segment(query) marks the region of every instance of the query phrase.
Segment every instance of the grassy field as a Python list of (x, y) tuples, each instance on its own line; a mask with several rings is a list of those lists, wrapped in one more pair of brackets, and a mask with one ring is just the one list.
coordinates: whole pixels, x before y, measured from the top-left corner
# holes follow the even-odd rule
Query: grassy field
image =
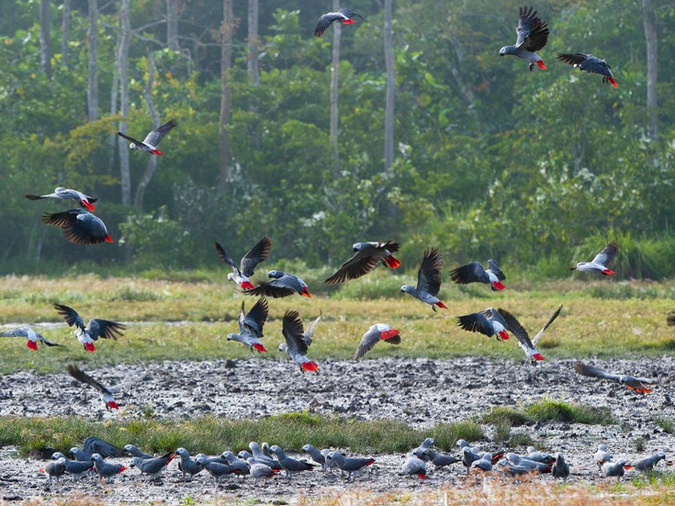
[[(515, 314), (533, 336), (559, 305), (564, 304), (562, 314), (546, 333), (539, 346), (546, 358), (580, 358), (592, 356), (658, 355), (675, 351), (675, 332), (666, 325), (666, 315), (675, 308), (675, 288), (672, 282), (657, 283), (575, 279), (545, 283), (512, 282), (504, 292), (492, 293), (486, 285), (462, 287), (447, 284), (441, 294), (450, 309), (433, 313), (429, 307), (399, 292), (400, 285), (408, 278), (377, 273), (329, 294), (321, 294), (321, 284), (313, 288), (314, 298), (308, 299), (297, 296), (270, 300), (270, 317), (264, 333), (270, 358), (280, 357), (275, 348), (282, 341), (281, 320), (286, 309), (297, 309), (307, 323), (322, 312), (324, 319), (317, 330), (309, 356), (316, 359), (351, 357), (362, 335), (372, 323), (387, 322), (400, 330), (404, 342), (399, 346), (376, 346), (367, 357), (396, 356), (442, 358), (483, 354), (488, 356), (521, 359), (525, 357), (514, 341), (504, 342), (463, 331), (456, 326), (455, 317), (490, 307), (503, 307)], [(30, 368), (40, 372), (62, 371), (66, 362), (85, 359), (92, 365), (178, 359), (244, 358), (250, 356), (249, 350), (240, 344), (226, 341), (226, 334), (238, 330), (236, 319), (243, 300), (249, 308), (255, 301), (236, 292), (221, 273), (212, 277), (212, 281), (156, 280), (83, 276), (61, 279), (34, 277), (0, 277), (0, 323), (5, 329), (12, 325), (57, 322), (61, 325), (42, 329), (43, 335), (67, 346), (31, 352), (19, 339), (0, 339), (0, 374)], [(96, 354), (86, 354), (52, 306), (56, 302), (72, 306), (87, 320), (96, 317), (128, 322), (128, 329), (120, 341), (98, 342)]]

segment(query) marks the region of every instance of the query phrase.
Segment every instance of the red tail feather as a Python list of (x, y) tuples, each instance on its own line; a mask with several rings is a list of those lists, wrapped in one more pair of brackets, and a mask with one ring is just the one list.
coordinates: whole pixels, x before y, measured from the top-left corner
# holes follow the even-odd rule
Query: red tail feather
[(397, 259), (391, 255), (384, 260), (384, 261), (389, 267), (393, 269), (398, 268), (401, 264), (401, 262)]
[(547, 68), (542, 60), (538, 60), (540, 61), (537, 61), (537, 64), (541, 69), (546, 70), (547, 70)]
[(163, 155), (164, 153), (156, 149), (152, 149), (154, 150), (150, 150), (149, 153), (156, 155)]
[(448, 309), (448, 308), (442, 301), (438, 301), (435, 305), (439, 307), (444, 309)]
[(618, 85), (613, 77), (609, 77), (608, 79), (610, 83), (611, 83), (613, 87), (618, 88)]
[(111, 401), (107, 403), (110, 408), (115, 409), (119, 409), (119, 407), (115, 401)]
[(128, 467), (124, 466), (123, 466), (119, 469), (118, 474), (128, 469)]
[(27, 343), (27, 347), (32, 350), (35, 351), (39, 350), (38, 349), (37, 344), (35, 341), (28, 340)]
[(82, 201), (82, 204), (91, 212), (93, 212), (95, 209), (94, 205), (86, 201)]
[(262, 344), (258, 343), (255, 343), (253, 346), (257, 351), (267, 353), (267, 351)]
[(346, 19), (341, 22), (344, 24), (354, 24), (355, 22), (354, 20), (350, 19)]
[(382, 340), (386, 340), (396, 336), (399, 335), (399, 331), (395, 329), (390, 329), (392, 330), (387, 330), (382, 332), (380, 338)]
[(93, 343), (85, 343), (84, 346), (86, 351), (91, 352), (95, 352), (96, 350), (96, 349)]
[(424, 474), (421, 472), (419, 473), (417, 473), (417, 475), (420, 479), (425, 480), (429, 478)]
[(498, 282), (494, 282), (493, 285), (496, 290), (503, 290), (505, 289), (505, 285), (500, 281), (496, 281)]
[(309, 291), (308, 292), (308, 288), (303, 288), (303, 291), (299, 294), (308, 298), (310, 298), (312, 297)]
[(318, 366), (316, 363), (309, 361), (311, 362), (304, 362), (302, 365), (302, 369), (306, 371), (316, 371), (318, 370)]
[(114, 242), (112, 238), (109, 234), (106, 234), (105, 241), (106, 242), (110, 242), (110, 243)]
[(546, 359), (539, 353), (536, 353), (532, 355), (532, 358), (537, 361), (541, 361)]
[(614, 275), (615, 273), (615, 272), (609, 269), (606, 269), (601, 272), (605, 275)]
[(368, 463), (365, 464), (365, 466), (368, 466), (373, 464), (377, 461), (374, 459), (370, 459)]
[(508, 340), (509, 338), (509, 336), (506, 330), (500, 330), (498, 334), (502, 340)]
[(243, 290), (248, 290), (253, 289), (256, 287), (249, 281), (242, 281), (240, 285)]

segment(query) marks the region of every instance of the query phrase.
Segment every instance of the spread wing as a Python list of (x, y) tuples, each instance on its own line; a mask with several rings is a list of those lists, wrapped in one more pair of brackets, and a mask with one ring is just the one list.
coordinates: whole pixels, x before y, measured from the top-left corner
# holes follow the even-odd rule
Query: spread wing
[(426, 251), (418, 273), (418, 278), (417, 289), (424, 291), (434, 296), (438, 295), (442, 281), (441, 275), (442, 261), (442, 254), (438, 248), (433, 248)]
[(333, 22), (340, 19), (344, 19), (344, 17), (338, 13), (326, 13), (321, 16), (318, 21), (314, 31), (314, 37), (320, 37)]
[(595, 256), (592, 262), (608, 267), (615, 257), (618, 251), (618, 245), (615, 241), (611, 241), (613, 242), (608, 243), (602, 251)]
[(127, 135), (123, 133), (118, 131), (117, 134), (118, 135), (129, 141), (137, 145), (139, 145), (143, 144), (143, 142)]
[[(26, 327), (0, 332), (0, 337), (19, 337), (23, 338), (28, 339), (29, 333), (32, 330)], [(33, 330), (32, 331), (38, 339), (47, 346), (51, 347), (56, 346), (63, 346), (47, 339), (39, 333)]]
[(370, 330), (363, 335), (359, 345), (353, 357), (354, 360), (361, 358), (377, 344), (380, 339), (380, 332)]
[(238, 267), (234, 261), (224, 249), (218, 242), (214, 242), (214, 245), (219, 256), (223, 261), (229, 265), (234, 269), (238, 271)]
[(482, 265), (478, 262), (473, 262), (462, 266), (458, 267), (451, 271), (451, 279), (458, 284), (466, 284), (476, 282), (489, 283), (489, 278)]
[(305, 341), (308, 345), (311, 345), (316, 327), (322, 318), (322, 315), (320, 314), (309, 327), (308, 327), (303, 336)]
[(71, 243), (83, 245), (88, 245), (99, 244), (107, 240), (108, 237), (107, 230), (102, 220), (90, 213), (79, 209), (74, 209), (59, 213), (45, 213), (42, 218), (43, 223), (59, 227), (63, 230), (64, 237)]
[(546, 329), (552, 324), (559, 315), (563, 306), (561, 304), (558, 309), (552, 315), (549, 320), (544, 326), (535, 336), (532, 340), (533, 345), (536, 347), (539, 340), (543, 334)]
[[(257, 337), (263, 337), (263, 328), (268, 316), (268, 304), (267, 300), (264, 296), (260, 298), (247, 314), (243, 322), (244, 327)], [(242, 312), (243, 310), (243, 301), (242, 303)]]
[(606, 76), (613, 76), (610, 66), (604, 61), (590, 54), (578, 53), (558, 53), (557, 57), (560, 61), (573, 66), (578, 67), (582, 70), (590, 73), (594, 73)]
[(117, 322), (100, 319), (91, 319), (88, 323), (87, 327), (85, 330), (95, 342), (99, 337), (104, 338), (110, 338), (115, 340), (119, 337), (123, 336), (123, 330), (127, 328), (125, 325)]
[(589, 377), (601, 378), (605, 379), (618, 380), (620, 377), (620, 375), (608, 373), (603, 370), (591, 365), (585, 364), (579, 360), (574, 363), (574, 369), (576, 373)]
[(473, 332), (478, 332), (488, 336), (492, 336), (494, 332), (492, 325), (486, 316), (486, 312), (479, 312), (477, 313), (471, 314), (458, 317), (458, 326), (465, 330)]
[(81, 382), (89, 385), (106, 395), (111, 395), (113, 393), (96, 380), (84, 372), (76, 366), (71, 364), (67, 366), (67, 370), (70, 375), (77, 380)]
[(255, 267), (260, 263), (267, 259), (272, 245), (272, 243), (269, 237), (265, 236), (242, 258), (240, 266), (242, 272), (245, 276), (249, 277), (253, 276)]
[(83, 451), (90, 456), (94, 453), (99, 453), (102, 457), (107, 458), (121, 457), (124, 456), (123, 451), (111, 444), (97, 437), (89, 437), (85, 439), (83, 446)]
[(285, 338), (289, 352), (296, 351), (302, 355), (306, 355), (308, 351), (308, 345), (305, 341), (303, 336), (304, 332), (303, 324), (297, 311), (286, 311), (283, 320), (282, 332)]
[(61, 316), (63, 316), (66, 322), (70, 326), (76, 326), (84, 330), (84, 324), (82, 319), (78, 313), (73, 309), (67, 306), (59, 304), (54, 304), (54, 307)]
[(259, 282), (255, 288), (248, 290), (244, 290), (243, 293), (247, 295), (262, 296), (266, 296), (276, 298), (280, 298), (293, 295), (296, 290), (274, 284), (276, 280), (268, 282)]
[(521, 343), (529, 349), (533, 349), (534, 346), (527, 332), (514, 315), (507, 311), (500, 308), (496, 311), (500, 314), (507, 324), (508, 329), (514, 334), (520, 343)]
[(168, 132), (172, 130), (178, 123), (176, 119), (172, 119), (166, 123), (152, 130), (145, 138), (143, 142), (145, 144), (157, 147), (158, 145)]
[(549, 34), (549, 29), (546, 22), (544, 22), (538, 18), (537, 13), (533, 8), (521, 7), (520, 12), (519, 23), (517, 29), (517, 38), (516, 47), (532, 51), (536, 51), (541, 49), (546, 45)]
[(338, 269), (337, 272), (325, 280), (324, 283), (331, 285), (346, 282), (344, 281), (360, 278), (375, 268), (379, 261), (377, 257), (371, 256), (364, 256), (361, 252), (357, 252)]
[(488, 270), (494, 274), (500, 281), (504, 281), (506, 279), (504, 274), (503, 273), (500, 269), (496, 261), (492, 259), (488, 259)]

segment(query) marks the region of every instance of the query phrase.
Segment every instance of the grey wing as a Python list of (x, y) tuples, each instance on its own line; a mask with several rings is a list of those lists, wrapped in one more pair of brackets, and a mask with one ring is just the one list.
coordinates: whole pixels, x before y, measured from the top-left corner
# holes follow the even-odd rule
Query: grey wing
[(91, 319), (88, 323), (87, 327), (85, 330), (95, 342), (99, 337), (104, 338), (110, 338), (115, 340), (119, 337), (123, 336), (123, 330), (127, 328), (125, 325), (117, 322), (100, 319)]
[(613, 242), (608, 243), (602, 251), (596, 255), (592, 261), (593, 263), (597, 263), (606, 267), (608, 267), (615, 257), (618, 251), (618, 245), (615, 241), (611, 241)]
[(375, 346), (380, 339), (379, 332), (375, 332), (370, 330), (363, 335), (360, 343), (353, 357), (354, 360), (357, 360), (362, 357)]
[(255, 267), (260, 263), (267, 259), (272, 245), (272, 243), (269, 237), (265, 236), (243, 257), (240, 264), (241, 272), (248, 277), (253, 276)]
[(218, 242), (214, 242), (214, 245), (219, 256), (225, 263), (229, 265), (234, 269), (238, 271), (238, 267), (234, 261), (229, 255), (226, 251)]
[(552, 315), (549, 320), (544, 326), (535, 336), (532, 340), (533, 345), (536, 347), (539, 340), (543, 334), (546, 329), (553, 323), (559, 315), (563, 306), (564, 305), (560, 305), (558, 309)]
[(530, 349), (534, 348), (532, 341), (531, 341), (527, 332), (514, 315), (507, 311), (500, 308), (497, 310), (507, 324), (508, 329), (515, 335), (519, 342), (526, 346)]
[(315, 28), (314, 33), (315, 37), (320, 37), (331, 24), (335, 21), (340, 19), (344, 19), (344, 17), (337, 13), (327, 13), (322, 15), (319, 19)]
[(500, 269), (497, 263), (494, 259), (489, 259), (488, 262), (488, 270), (492, 272), (500, 281), (502, 281), (506, 279), (504, 274), (503, 273)]
[(303, 335), (304, 340), (307, 344), (308, 346), (311, 345), (316, 327), (322, 318), (322, 317), (321, 313), (312, 323), (306, 330)]
[(575, 372), (581, 375), (592, 377), (608, 379), (617, 380), (620, 378), (620, 375), (608, 373), (594, 366), (589, 365), (579, 361), (574, 362), (574, 368)]
[(475, 313), (458, 317), (458, 326), (467, 331), (483, 333), (484, 335), (491, 336), (494, 334), (493, 328), (486, 315), (484, 312)]
[(112, 395), (112, 392), (105, 387), (100, 383), (92, 377), (85, 373), (77, 367), (71, 364), (67, 365), (67, 371), (72, 377), (81, 382), (89, 385), (103, 393), (108, 395)]
[(111, 444), (97, 437), (89, 437), (84, 440), (83, 451), (90, 456), (94, 453), (99, 453), (104, 458), (122, 457), (124, 455), (123, 451)]
[(466, 284), (476, 282), (489, 283), (489, 278), (482, 265), (478, 262), (473, 262), (462, 266), (458, 267), (451, 271), (451, 279), (458, 284)]
[(442, 281), (441, 275), (442, 261), (442, 254), (438, 248), (433, 248), (426, 251), (422, 263), (418, 272), (418, 278), (417, 289), (424, 291), (434, 296), (438, 295)]
[(379, 261), (377, 257), (368, 255), (364, 255), (360, 252), (357, 252), (339, 268), (337, 272), (325, 280), (324, 283), (329, 285), (341, 283), (362, 277), (376, 267)]
[(531, 51), (536, 51), (542, 48), (546, 45), (549, 34), (549, 29), (546, 22), (544, 22), (538, 18), (537, 13), (531, 6), (528, 11), (527, 7), (522, 7), (520, 11), (519, 23), (517, 29), (517, 38), (516, 47), (525, 49)]
[(56, 303), (55, 302), (54, 307), (61, 316), (65, 319), (66, 323), (70, 326), (76, 326), (80, 328), (84, 329), (84, 324), (82, 319), (80, 315), (73, 309), (67, 306)]
[(166, 134), (175, 127), (176, 127), (178, 123), (176, 119), (172, 119), (166, 123), (152, 130), (145, 138), (142, 143), (157, 147)]
[[(259, 298), (255, 305), (251, 309), (243, 320), (243, 325), (257, 337), (263, 337), (263, 328), (268, 316), (268, 302), (264, 296)], [(243, 301), (242, 303), (242, 312), (243, 310)]]
[(123, 133), (118, 131), (117, 134), (118, 135), (123, 138), (137, 145), (141, 145), (144, 143), (143, 142), (138, 140)]
[(308, 346), (303, 337), (304, 329), (298, 311), (286, 311), (283, 320), (282, 332), (285, 338), (290, 355), (293, 350), (297, 350), (301, 355), (306, 355), (308, 351)]
[(25, 328), (19, 328), (0, 332), (0, 336), (3, 337), (18, 337), (27, 338), (28, 336), (28, 328), (23, 327)]
[(280, 286), (274, 283), (276, 280), (269, 282), (260, 282), (255, 288), (248, 290), (244, 290), (243, 293), (247, 295), (262, 296), (266, 296), (276, 298), (280, 298), (293, 295), (296, 291), (287, 287)]

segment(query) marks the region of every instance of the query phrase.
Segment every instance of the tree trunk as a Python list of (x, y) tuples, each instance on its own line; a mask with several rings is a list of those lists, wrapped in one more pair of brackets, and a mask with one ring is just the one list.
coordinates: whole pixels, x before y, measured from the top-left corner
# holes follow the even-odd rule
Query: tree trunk
[(231, 91), (229, 82), (230, 76), (229, 76), (232, 63), (232, 42), (235, 26), (232, 0), (223, 0), (223, 20), (220, 31), (221, 55), (221, 99), (219, 123), (219, 132), (220, 142), (219, 146), (220, 156), (220, 180), (219, 184), (221, 192), (224, 193), (230, 180), (229, 168), (230, 148), (229, 143), (228, 128), (230, 119), (231, 101)]
[[(333, 165), (333, 177), (337, 178), (339, 174), (339, 142), (338, 138), (339, 132), (339, 78), (340, 56), (341, 24), (336, 21), (333, 25), (333, 36), (332, 57), (331, 74), (330, 107), (330, 114), (329, 137), (331, 149)], [(340, 4), (339, 0), (333, 0), (333, 12), (337, 12), (340, 8)]]
[[(128, 56), (131, 34), (129, 14), (130, 0), (121, 0), (119, 12), (119, 26), (120, 34), (118, 46), (117, 57), (121, 90), (120, 101), (121, 108), (120, 113), (123, 117), (123, 120), (119, 122), (118, 129), (123, 132), (127, 131), (129, 111), (128, 65)], [(127, 206), (131, 204), (131, 185), (129, 161), (129, 151), (126, 140), (118, 136), (121, 184), (122, 203)]]
[(71, 20), (71, 16), (70, 12), (71, 8), (71, 0), (64, 0), (63, 4), (62, 15), (62, 31), (61, 54), (62, 65), (68, 69), (68, 53), (69, 35)]
[(49, 0), (40, 0), (40, 22), (41, 26), (40, 41), (41, 69), (47, 76), (51, 80), (52, 75), (51, 66), (50, 29), (50, 4)]
[(98, 92), (97, 55), (98, 11), (98, 0), (88, 0), (88, 30), (87, 34), (88, 40), (88, 80), (87, 97), (88, 119), (90, 122), (98, 119), (99, 115)]
[(647, 106), (649, 118), (649, 124), (648, 129), (650, 137), (653, 142), (657, 142), (658, 138), (657, 77), (657, 43), (656, 20), (655, 12), (652, 4), (652, 0), (642, 0), (644, 32), (645, 32), (647, 59)]
[(387, 75), (386, 82), (385, 111), (385, 141), (384, 152), (385, 164), (384, 170), (387, 175), (391, 170), (394, 158), (394, 103), (395, 81), (395, 65), (393, 47), (392, 23), (393, 13), (392, 0), (384, 0), (384, 51), (386, 70)]
[(180, 49), (178, 39), (178, 0), (167, 0), (167, 47), (173, 51), (179, 51)]
[(259, 64), (258, 60), (259, 56), (259, 28), (258, 24), (259, 12), (259, 4), (258, 0), (248, 0), (248, 48), (247, 63), (248, 73), (254, 86), (259, 85)]
[[(144, 96), (148, 109), (153, 121), (153, 128), (160, 127), (160, 122), (159, 117), (156, 111), (152, 97), (152, 88), (154, 83), (155, 69), (154, 57), (150, 51), (147, 58), (148, 66), (148, 76), (144, 92)], [(150, 156), (145, 170), (137, 187), (134, 202), (134, 206), (142, 209), (144, 194), (146, 189), (156, 170), (158, 158), (157, 156)]]

